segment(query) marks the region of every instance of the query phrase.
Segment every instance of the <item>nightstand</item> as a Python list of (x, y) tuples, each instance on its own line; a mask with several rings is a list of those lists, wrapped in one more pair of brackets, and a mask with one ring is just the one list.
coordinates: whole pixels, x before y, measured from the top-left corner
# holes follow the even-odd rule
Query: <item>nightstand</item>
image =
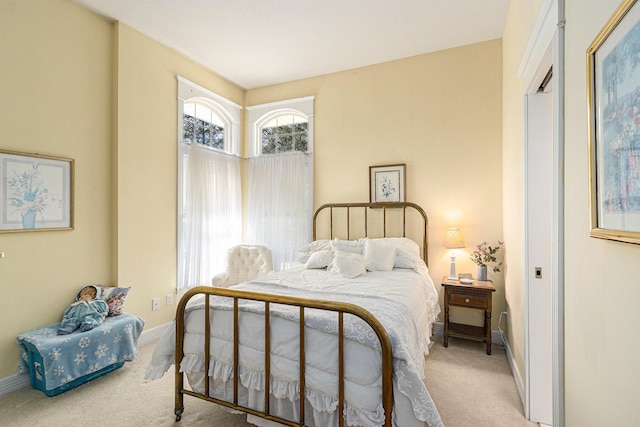
[[(480, 281), (474, 280), (473, 284), (463, 284), (456, 280), (449, 280), (445, 275), (442, 282), (445, 291), (444, 298), (444, 347), (448, 347), (448, 340), (449, 336), (464, 338), (485, 342), (486, 346), (486, 353), (491, 356), (491, 326), (492, 304), (492, 293), (496, 290), (491, 281)], [(475, 326), (449, 322), (449, 306), (464, 307), (474, 309), (480, 309), (484, 311), (484, 326)]]

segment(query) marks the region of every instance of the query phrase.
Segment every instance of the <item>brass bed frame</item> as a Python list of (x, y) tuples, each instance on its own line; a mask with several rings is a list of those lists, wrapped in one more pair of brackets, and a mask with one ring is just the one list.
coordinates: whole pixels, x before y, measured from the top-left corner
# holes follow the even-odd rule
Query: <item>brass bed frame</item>
[[(381, 365), (382, 377), (382, 401), (385, 417), (384, 427), (390, 427), (393, 402), (392, 363), (392, 349), (389, 337), (385, 329), (370, 312), (354, 304), (277, 295), (205, 286), (193, 288), (185, 293), (178, 304), (176, 315), (175, 388), (175, 411), (176, 421), (180, 421), (184, 408), (184, 395), (188, 395), (289, 426), (304, 426), (305, 414), (305, 328), (304, 315), (307, 308), (336, 312), (338, 317), (338, 410), (343, 411), (345, 401), (344, 388), (344, 349), (343, 322), (344, 314), (355, 315), (368, 323), (376, 334), (380, 343), (382, 359)], [(210, 396), (209, 362), (204, 364), (204, 394), (184, 388), (184, 375), (179, 368), (184, 355), (183, 345), (185, 321), (184, 317), (187, 304), (191, 298), (204, 293), (204, 307), (209, 306), (211, 296), (233, 298), (234, 335), (233, 342), (234, 354), (233, 359), (233, 403)], [(300, 371), (299, 378), (301, 392), (299, 400), (300, 421), (296, 422), (270, 414), (269, 402), (270, 394), (270, 304), (281, 304), (299, 307), (299, 345), (300, 349), (299, 360)], [(239, 300), (249, 300), (265, 302), (265, 342), (265, 371), (264, 410), (260, 411), (241, 405), (238, 400), (239, 334)], [(335, 203), (322, 205), (313, 215), (313, 241), (317, 236), (317, 222), (320, 214), (329, 211), (329, 233), (330, 239), (337, 235), (333, 225), (342, 224), (346, 226), (346, 238), (353, 238), (350, 231), (351, 209), (364, 209), (364, 238), (369, 236), (369, 216), (382, 216), (381, 229), (377, 231), (379, 237), (407, 237), (407, 211), (416, 212), (423, 231), (419, 234), (422, 244), (422, 258), (427, 262), (428, 219), (423, 209), (416, 204), (409, 202), (394, 203)], [(205, 325), (204, 361), (210, 360), (210, 335), (211, 327), (210, 310), (204, 310)], [(395, 221), (400, 224), (401, 232), (389, 236), (387, 209), (401, 214), (401, 218)], [(335, 220), (334, 211), (346, 212), (346, 219), (342, 216), (342, 222)], [(340, 414), (338, 418), (339, 427), (344, 426), (344, 415)]]

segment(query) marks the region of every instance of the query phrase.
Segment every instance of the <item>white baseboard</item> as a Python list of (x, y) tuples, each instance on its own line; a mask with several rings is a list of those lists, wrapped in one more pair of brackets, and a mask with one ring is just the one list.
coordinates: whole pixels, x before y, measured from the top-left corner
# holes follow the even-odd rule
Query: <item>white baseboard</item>
[[(498, 345), (500, 346), (504, 346), (504, 341), (502, 335), (500, 331), (492, 330), (491, 333), (491, 338), (492, 344)], [(443, 336), (444, 332), (444, 323), (440, 322), (434, 322), (432, 326), (432, 334), (434, 335)]]
[[(19, 390), (23, 388), (31, 385), (29, 374), (15, 374), (4, 378), (0, 378), (0, 397)], [(143, 331), (140, 336), (138, 342), (138, 346), (149, 344), (157, 341), (164, 332), (171, 324), (171, 322)]]
[(525, 395), (524, 382), (518, 368), (514, 357), (508, 341), (505, 344), (505, 349), (507, 354), (507, 358), (516, 384), (518, 393), (522, 404), (526, 412)]
[(0, 380), (0, 397), (5, 395), (19, 390), (25, 387), (30, 386), (30, 378), (29, 374), (15, 374), (1, 379)]

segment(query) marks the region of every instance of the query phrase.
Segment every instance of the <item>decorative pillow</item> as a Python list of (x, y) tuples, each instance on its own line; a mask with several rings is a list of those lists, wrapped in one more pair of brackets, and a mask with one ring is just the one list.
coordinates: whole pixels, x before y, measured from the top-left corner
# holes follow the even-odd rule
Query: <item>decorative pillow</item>
[(394, 263), (394, 268), (401, 268), (416, 269), (416, 261), (421, 259), (420, 247), (416, 242), (408, 238), (400, 238), (386, 238), (372, 239), (372, 240), (393, 246), (397, 249), (396, 256)]
[(127, 297), (130, 287), (123, 288), (121, 287), (104, 287), (103, 285), (101, 299), (105, 301), (109, 308), (108, 316), (116, 316), (121, 314), (124, 310), (124, 303)]
[(394, 262), (394, 268), (409, 269), (417, 270), (416, 269), (416, 258), (412, 257), (407, 257), (396, 253), (396, 256)]
[(331, 247), (334, 251), (338, 251), (354, 253), (362, 255), (364, 250), (364, 245), (365, 241), (370, 239), (363, 238), (356, 240), (343, 240), (336, 238), (331, 241)]
[(354, 278), (366, 274), (366, 262), (363, 256), (358, 254), (352, 253), (338, 252), (334, 257), (331, 266), (330, 271), (338, 273), (348, 278)]
[(371, 271), (390, 271), (393, 269), (396, 257), (397, 250), (395, 246), (391, 245), (379, 240), (367, 239), (364, 246), (364, 257), (366, 261), (367, 269)]
[(316, 240), (303, 247), (298, 250), (299, 253), (306, 254), (310, 254), (318, 251), (325, 250), (331, 250), (331, 240)]
[(333, 257), (333, 250), (322, 250), (315, 252), (311, 253), (305, 265), (307, 269), (319, 269), (327, 267), (332, 261)]

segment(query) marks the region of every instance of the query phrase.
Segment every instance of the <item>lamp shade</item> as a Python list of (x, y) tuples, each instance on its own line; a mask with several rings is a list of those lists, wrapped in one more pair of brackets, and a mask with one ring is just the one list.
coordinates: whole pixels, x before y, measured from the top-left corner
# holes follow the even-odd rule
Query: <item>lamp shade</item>
[(467, 247), (466, 246), (462, 233), (459, 228), (448, 228), (446, 233), (445, 246), (449, 249), (454, 249)]

